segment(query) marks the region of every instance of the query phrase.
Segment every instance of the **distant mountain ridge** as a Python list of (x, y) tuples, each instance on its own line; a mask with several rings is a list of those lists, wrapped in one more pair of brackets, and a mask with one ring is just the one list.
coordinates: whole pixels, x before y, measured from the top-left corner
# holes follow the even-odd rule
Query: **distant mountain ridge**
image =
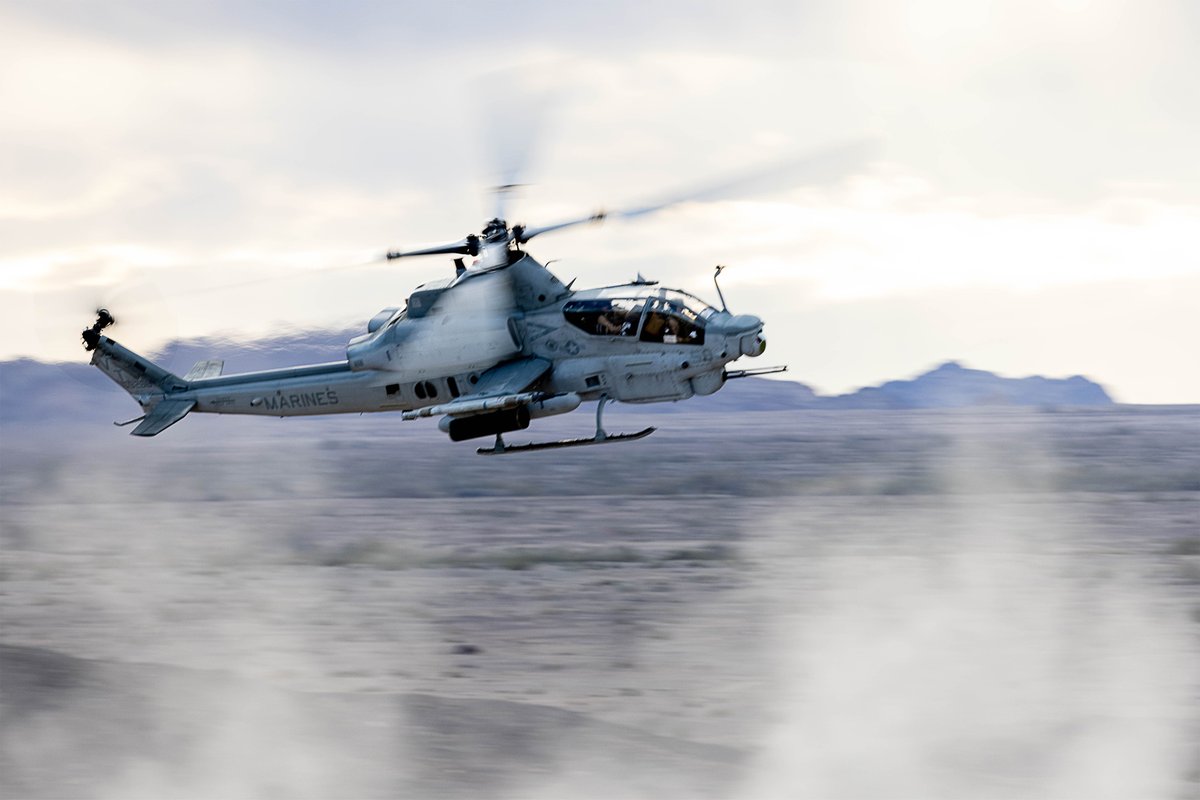
[[(718, 393), (679, 404), (667, 403), (640, 407), (647, 410), (735, 411), (873, 409), (924, 409), (1008, 406), (1023, 407), (1091, 407), (1115, 405), (1101, 385), (1079, 375), (1063, 379), (1041, 377), (1008, 378), (950, 361), (914, 378), (890, 381), (842, 395), (822, 396), (801, 382), (752, 378), (732, 380)], [(49, 364), (29, 359), (0, 362), (0, 422), (19, 422), (101, 416), (128, 417), (138, 410), (131, 400), (102, 374), (88, 365), (82, 349), (78, 363)], [(216, 357), (225, 358), (227, 373), (344, 359), (346, 341), (358, 331), (316, 331), (239, 343), (217, 338), (172, 343), (151, 358), (179, 375), (185, 373), (195, 361)]]
[(841, 408), (950, 408), (980, 406), (1046, 406), (1051, 405), (1082, 406), (1113, 405), (1113, 400), (1101, 386), (1080, 375), (1059, 379), (1034, 376), (1016, 379), (1002, 377), (984, 370), (967, 368), (956, 361), (949, 361), (911, 380), (891, 380), (877, 387), (866, 387), (845, 395), (823, 398), (826, 406)]
[(791, 408), (821, 410), (877, 409), (883, 410), (996, 407), (1092, 407), (1112, 406), (1116, 404), (1102, 386), (1082, 376), (1058, 379), (1035, 376), (1015, 379), (1003, 377), (985, 370), (967, 368), (955, 361), (949, 361), (912, 379), (889, 381), (879, 386), (865, 387), (843, 395), (819, 395), (805, 384), (780, 380), (748, 379), (731, 381), (716, 395), (695, 400), (710, 409), (720, 405), (722, 410), (781, 410)]

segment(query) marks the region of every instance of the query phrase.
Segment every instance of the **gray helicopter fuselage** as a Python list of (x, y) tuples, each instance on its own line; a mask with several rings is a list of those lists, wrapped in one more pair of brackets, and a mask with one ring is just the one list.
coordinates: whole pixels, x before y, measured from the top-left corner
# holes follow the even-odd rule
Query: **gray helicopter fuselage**
[(385, 310), (371, 322), (372, 331), (351, 341), (345, 362), (195, 380), (186, 396), (195, 398), (197, 412), (290, 416), (419, 409), (470, 394), (484, 372), (513, 358), (538, 357), (554, 365), (538, 389), (551, 394), (575, 393), (584, 401), (605, 396), (626, 403), (675, 401), (712, 393), (721, 388), (725, 365), (743, 355), (757, 355), (762, 348), (760, 319), (721, 312), (684, 293), (645, 282), (572, 292), (527, 255), (508, 268), (420, 286), (409, 299), (407, 310)]
[(629, 403), (676, 401), (716, 392), (726, 381), (725, 365), (744, 355), (757, 357), (765, 347), (760, 319), (717, 310), (692, 295), (647, 281), (574, 292), (530, 256), (514, 250), (504, 266), (461, 271), (455, 279), (422, 285), (411, 294), (404, 309), (387, 308), (369, 321), (367, 332), (349, 341), (344, 361), (221, 376), (219, 362), (203, 362), (181, 379), (102, 335), (98, 327), (84, 332), (96, 365), (126, 389), (148, 413), (134, 434), (153, 436), (190, 412), (287, 417), (400, 410), (406, 419), (440, 415), (439, 426), (457, 440), (528, 425), (530, 419), (570, 412), (585, 401), (606, 399)]

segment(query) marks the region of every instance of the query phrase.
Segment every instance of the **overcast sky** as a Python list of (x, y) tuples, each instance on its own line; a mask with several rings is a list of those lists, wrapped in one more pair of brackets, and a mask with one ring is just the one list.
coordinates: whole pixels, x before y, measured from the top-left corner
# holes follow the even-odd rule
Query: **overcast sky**
[(842, 180), (681, 207), (646, 219), (548, 235), (530, 249), (562, 278), (586, 287), (644, 275), (712, 298), (712, 265), (728, 264), (722, 283), (732, 309), (765, 318), (769, 363), (789, 363), (792, 377), (828, 393), (912, 375), (949, 358), (1012, 376), (1086, 374), (1123, 402), (1200, 403), (1200, 164), (1195, 143), (1200, 141), (1200, 5), (1189, 2), (984, 2), (973, 0), (893, 2), (337, 3), (200, 1), (102, 3), (0, 0), (0, 357), (85, 358), (77, 337), (97, 303), (109, 303), (122, 323), (112, 334), (134, 350), (151, 351), (171, 336), (244, 336), (366, 322), (380, 307), (402, 303), (414, 284), (452, 274), (448, 259), (361, 265), (388, 249), (454, 240), (480, 228), (493, 207), (487, 191), (517, 161), (526, 187), (510, 205), (510, 220), (541, 224), (604, 207), (618, 208), (825, 145), (869, 138), (879, 147)]

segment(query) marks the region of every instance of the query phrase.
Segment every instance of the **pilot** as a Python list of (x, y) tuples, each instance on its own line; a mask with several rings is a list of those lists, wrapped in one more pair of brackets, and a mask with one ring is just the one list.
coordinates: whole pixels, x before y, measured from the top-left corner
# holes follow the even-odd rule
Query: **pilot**
[(603, 312), (597, 316), (596, 328), (598, 334), (607, 335), (620, 335), (622, 332), (622, 326), (616, 323), (610, 316), (610, 312)]
[(663, 334), (666, 323), (666, 319), (664, 315), (658, 312), (652, 312), (647, 317), (643, 326), (642, 335), (642, 340), (660, 342), (663, 338)]

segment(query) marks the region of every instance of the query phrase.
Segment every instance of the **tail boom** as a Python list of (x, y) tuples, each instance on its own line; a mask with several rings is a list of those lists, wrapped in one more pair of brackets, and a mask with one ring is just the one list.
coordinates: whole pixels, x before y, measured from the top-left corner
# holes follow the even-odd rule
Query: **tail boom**
[(96, 338), (91, 363), (124, 389), (147, 410), (168, 394), (186, 391), (189, 385), (186, 381), (107, 337), (101, 335)]

